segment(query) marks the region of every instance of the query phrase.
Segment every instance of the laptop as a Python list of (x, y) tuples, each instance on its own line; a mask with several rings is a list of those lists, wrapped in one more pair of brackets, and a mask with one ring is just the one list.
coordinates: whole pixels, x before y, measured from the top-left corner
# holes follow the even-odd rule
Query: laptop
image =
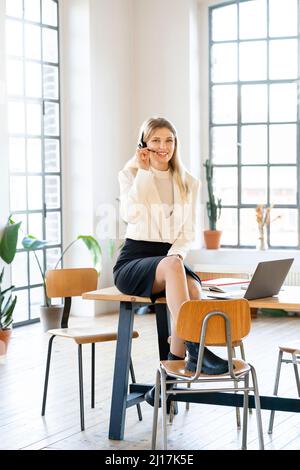
[(290, 258), (286, 259), (267, 261), (258, 263), (258, 264), (250, 282), (246, 290), (235, 290), (231, 292), (221, 293), (215, 293), (211, 292), (206, 296), (207, 298), (224, 299), (235, 299), (244, 298), (248, 300), (270, 297), (278, 294), (281, 288), (295, 258)]

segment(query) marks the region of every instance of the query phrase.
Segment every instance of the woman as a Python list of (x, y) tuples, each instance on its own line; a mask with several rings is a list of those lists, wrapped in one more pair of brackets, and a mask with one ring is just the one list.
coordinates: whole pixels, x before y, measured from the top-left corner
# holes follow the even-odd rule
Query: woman
[[(196, 204), (200, 182), (184, 169), (179, 157), (177, 133), (172, 123), (163, 118), (154, 117), (147, 120), (141, 127), (138, 148), (134, 156), (119, 173), (120, 193), (120, 208), (121, 216), (127, 224), (126, 239), (114, 269), (114, 281), (119, 290), (124, 293), (145, 297), (150, 297), (152, 301), (159, 297), (165, 296), (174, 324), (175, 324), (181, 304), (187, 300), (196, 300), (201, 298), (201, 282), (198, 276), (183, 262), (191, 243), (195, 237)], [(187, 348), (189, 354), (186, 365), (187, 370), (196, 370), (199, 343), (184, 342), (176, 336), (175, 328), (172, 327), (169, 360), (184, 359)], [(205, 348), (202, 371), (207, 374), (221, 374), (228, 371), (228, 363)]]

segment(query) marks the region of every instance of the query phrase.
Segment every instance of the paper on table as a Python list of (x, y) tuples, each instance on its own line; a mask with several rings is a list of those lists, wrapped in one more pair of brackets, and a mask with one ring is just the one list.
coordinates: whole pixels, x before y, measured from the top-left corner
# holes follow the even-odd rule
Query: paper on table
[(250, 280), (245, 279), (233, 278), (219, 278), (217, 279), (210, 279), (202, 280), (202, 288), (205, 290), (220, 292), (229, 292), (236, 289), (240, 289), (249, 285)]

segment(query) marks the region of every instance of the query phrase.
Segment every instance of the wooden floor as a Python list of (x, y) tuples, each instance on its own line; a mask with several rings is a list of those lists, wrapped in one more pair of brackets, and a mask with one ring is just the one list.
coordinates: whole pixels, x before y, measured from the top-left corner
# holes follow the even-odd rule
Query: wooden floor
[[(86, 431), (80, 432), (77, 369), (77, 347), (71, 342), (55, 339), (46, 415), (43, 419), (40, 414), (45, 361), (48, 336), (41, 331), (40, 324), (14, 329), (7, 357), (0, 365), (0, 449), (80, 449), (85, 450), (114, 449), (150, 449), (152, 417), (152, 408), (146, 403), (142, 403), (143, 421), (139, 423), (135, 407), (127, 410), (127, 416), (124, 441), (108, 440), (108, 429), (115, 343), (100, 344), (96, 346), (96, 409), (90, 409), (90, 346), (84, 346), (85, 398)], [(185, 411), (185, 405), (181, 403), (173, 424), (168, 426), (169, 449), (239, 449), (241, 441), (241, 432), (236, 429), (234, 408), (192, 404), (189, 412)], [(248, 360), (256, 367), (261, 395), (272, 394), (277, 354), (277, 343), (293, 340), (298, 340), (300, 336), (300, 318), (270, 318), (260, 316), (253, 321), (253, 327), (249, 337), (244, 341)], [(136, 315), (135, 327), (140, 333), (140, 338), (134, 341), (132, 355), (138, 382), (153, 383), (158, 358), (156, 340), (155, 318), (153, 314)], [(269, 412), (263, 411), (264, 436), (266, 449), (300, 449), (300, 414), (276, 412), (273, 436), (266, 434)], [(280, 395), (293, 397), (297, 396), (292, 366), (283, 365)], [(86, 319), (83, 323), (96, 324), (106, 329), (114, 329), (117, 324), (117, 314), (108, 314), (96, 319)], [(258, 449), (255, 414), (251, 414), (249, 422), (248, 449)], [(81, 324), (81, 320), (72, 318), (73, 324)]]

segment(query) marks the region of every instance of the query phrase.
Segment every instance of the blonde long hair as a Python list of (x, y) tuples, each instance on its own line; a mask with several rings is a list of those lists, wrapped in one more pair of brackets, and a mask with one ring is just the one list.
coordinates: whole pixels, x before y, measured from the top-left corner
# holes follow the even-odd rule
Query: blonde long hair
[[(161, 128), (167, 128), (174, 135), (175, 141), (175, 147), (173, 155), (169, 163), (172, 174), (173, 173), (175, 180), (179, 187), (181, 195), (184, 200), (186, 199), (189, 193), (190, 189), (187, 183), (186, 174), (186, 170), (182, 164), (179, 152), (179, 143), (176, 130), (173, 124), (168, 120), (162, 117), (150, 117), (141, 125), (139, 133), (139, 142), (143, 141), (147, 142), (155, 130)], [(135, 157), (129, 161), (126, 166), (133, 168), (138, 168)]]

